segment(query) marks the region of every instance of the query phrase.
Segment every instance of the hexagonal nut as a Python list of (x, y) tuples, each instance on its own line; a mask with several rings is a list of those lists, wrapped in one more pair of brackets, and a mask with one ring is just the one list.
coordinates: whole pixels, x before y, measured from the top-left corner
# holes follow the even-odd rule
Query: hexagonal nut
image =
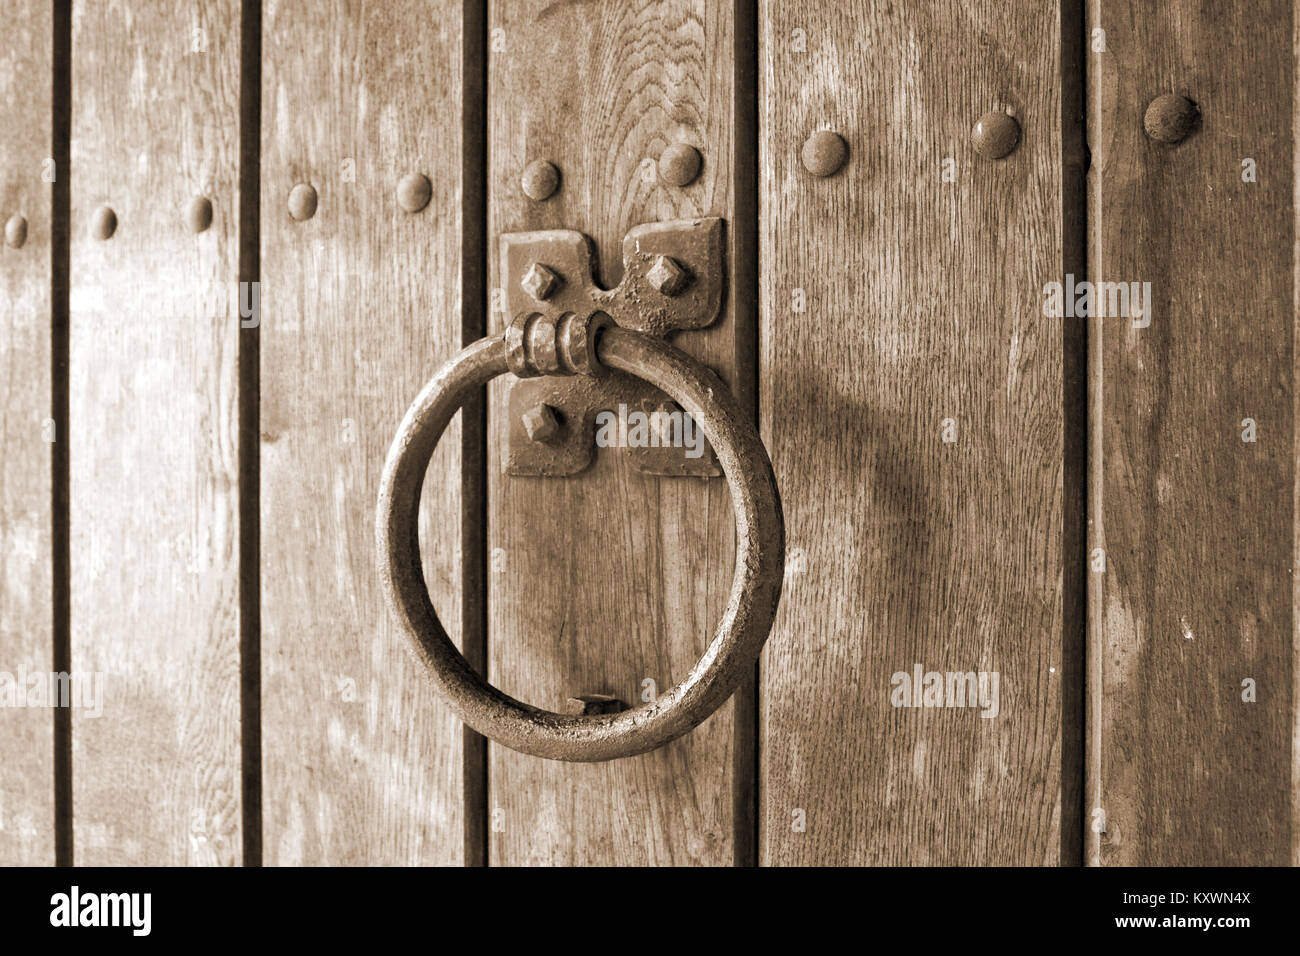
[(544, 443), (550, 442), (559, 434), (560, 424), (554, 409), (545, 403), (534, 406), (522, 415), (522, 422), (525, 430), (531, 440)]
[(681, 293), (690, 282), (690, 275), (677, 261), (670, 257), (660, 255), (647, 273), (647, 278), (657, 291), (667, 296), (675, 296)]
[(560, 277), (547, 267), (538, 263), (531, 263), (521, 281), (521, 287), (535, 299), (543, 301), (551, 297), (560, 284)]

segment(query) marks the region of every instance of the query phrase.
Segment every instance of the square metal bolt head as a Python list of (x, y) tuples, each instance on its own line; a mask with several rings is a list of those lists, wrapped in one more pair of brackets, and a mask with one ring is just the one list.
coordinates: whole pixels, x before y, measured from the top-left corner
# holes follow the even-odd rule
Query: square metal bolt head
[(560, 424), (553, 408), (543, 403), (531, 408), (522, 415), (522, 423), (531, 440), (544, 443), (552, 441), (558, 434), (560, 430)]
[(531, 263), (521, 281), (521, 287), (535, 299), (543, 301), (549, 298), (559, 286), (561, 280), (556, 274), (545, 266), (538, 263)]
[(675, 260), (671, 257), (659, 255), (647, 274), (647, 278), (656, 290), (667, 296), (675, 296), (681, 293), (689, 283), (690, 279), (689, 273)]

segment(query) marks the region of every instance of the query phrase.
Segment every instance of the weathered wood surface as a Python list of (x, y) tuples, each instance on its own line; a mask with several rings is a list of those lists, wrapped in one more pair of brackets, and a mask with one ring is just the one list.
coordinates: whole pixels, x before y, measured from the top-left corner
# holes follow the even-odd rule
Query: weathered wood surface
[[(538, 229), (573, 228), (593, 237), (606, 287), (622, 278), (622, 237), (633, 225), (663, 219), (732, 214), (732, 11), (725, 4), (610, 2), (560, 7), (537, 1), (495, 5), (490, 9), (489, 139), (489, 235)], [(500, 379), (492, 391), (490, 452), (490, 593), (489, 678), (503, 691), (542, 708), (561, 711), (571, 695), (608, 692), (636, 706), (652, 680), (658, 693), (682, 678), (707, 646), (725, 603), (732, 572), (734, 523), (724, 482), (643, 476), (633, 468), (624, 449), (599, 449), (589, 470), (569, 479), (505, 476), (507, 385)], [(732, 775), (733, 706), (730, 702), (694, 733), (650, 754), (604, 764), (584, 765), (549, 762), (490, 745), (489, 821), (492, 864), (730, 864), (733, 856)], [(677, 338), (730, 381), (735, 371), (736, 319), (730, 306), (713, 329)], [(653, 168), (662, 149), (677, 141), (695, 145), (704, 157), (699, 179), (683, 188), (661, 184)], [(524, 196), (519, 179), (526, 165), (540, 157), (559, 166), (563, 182), (553, 198), (539, 204)], [(494, 243), (490, 282), (502, 282)], [(500, 331), (508, 317), (494, 311), (490, 331)]]
[[(500, 233), (566, 227), (594, 237), (606, 286), (620, 280), (622, 236), (640, 222), (704, 215), (728, 218), (730, 293), (716, 327), (677, 339), (746, 394), (758, 374), (762, 430), (782, 487), (790, 555), (781, 614), (763, 659), (759, 860), (765, 864), (1072, 864), (1079, 846), (1090, 864), (1300, 864), (1295, 647), (1295, 478), (1295, 9), (1271, 0), (1249, 15), (1192, 4), (1096, 0), (1079, 31), (1059, 4), (759, 5), (762, 364), (752, 370), (743, 264), (746, 142), (733, 47), (746, 10), (685, 0), (613, 0), (570, 6), (533, 1), (489, 5), (487, 284), (500, 284)], [(282, 0), (264, 5), (261, 120), (260, 489), (239, 485), (239, 5), (75, 5), (71, 168), (51, 169), (51, 6), (14, 0), (0, 14), (1, 221), (25, 216), (26, 242), (0, 249), (0, 673), (48, 673), (54, 649), (52, 440), (70, 448), (71, 667), (102, 700), (72, 710), (77, 863), (239, 864), (241, 855), (240, 507), (260, 508), (263, 851), (267, 864), (457, 864), (478, 859), (477, 815), (486, 810), (491, 863), (726, 864), (751, 855), (734, 704), (662, 751), (605, 765), (554, 764), (491, 745), (487, 794), (465, 756), (461, 725), (438, 700), (384, 608), (372, 556), (375, 489), (388, 444), (409, 401), (470, 328), (461, 306), (481, 246), (467, 186), (464, 43), (478, 4)], [(645, 477), (615, 448), (571, 480), (506, 477), (507, 384), (496, 385), (488, 440), (489, 679), (511, 695), (553, 710), (577, 693), (612, 692), (634, 705), (682, 677), (708, 643), (731, 583), (733, 522), (724, 483)], [(1088, 36), (1088, 278), (1152, 284), (1149, 314), (1089, 322), (1087, 779), (1077, 806), (1080, 687), (1076, 437), (1084, 419), (1071, 404), (1083, 319), (1045, 317), (1043, 289), (1075, 261), (1067, 31)], [(49, 864), (55, 856), (54, 715), (44, 706), (0, 710), (0, 863)], [(460, 428), (454, 424), (429, 472), (420, 524), (431, 597), (452, 635), (475, 599), (465, 552)], [(70, 429), (51, 428), (51, 173), (71, 182)], [(892, 676), (923, 671), (997, 671), (999, 708), (895, 708)], [(1196, 100), (1201, 119), (1184, 143), (1157, 144), (1142, 129), (1147, 103), (1173, 90)], [(1021, 144), (1002, 161), (977, 155), (970, 129), (989, 110), (1015, 112)], [(844, 172), (818, 180), (799, 161), (806, 136), (838, 129), (852, 150)], [(660, 182), (653, 161), (677, 141), (700, 147), (703, 172), (684, 189)], [(535, 203), (519, 187), (524, 166), (542, 157), (561, 169), (559, 193)], [(397, 183), (417, 171), (432, 182), (428, 207), (403, 211)], [(302, 181), (318, 192), (314, 216), (293, 220), (286, 197)], [(191, 232), (186, 207), (198, 195), (212, 199), (212, 227)], [(111, 239), (91, 235), (101, 205), (117, 213)]]
[[(462, 857), (461, 725), (438, 700), (384, 605), (374, 562), (374, 511), (382, 463), (401, 417), (428, 377), (460, 347), (460, 4), (410, 1), (383, 4), (294, 0), (264, 7), (261, 196), (261, 431), (262, 724), (265, 857), (267, 864), (460, 864)], [(459, 426), (452, 424), (430, 468), (421, 510), (424, 564), (433, 602), (453, 638), (459, 633)], [(398, 182), (413, 171), (431, 179), (432, 199), (422, 211), (410, 214), (397, 203)], [(287, 211), (287, 197), (296, 183), (312, 183), (319, 197), (314, 217), (296, 222)]]
[[(1055, 5), (1029, 3), (870, 7), (825, 3), (795, 6), (762, 3), (761, 420), (783, 496), (790, 556), (780, 616), (763, 656), (761, 693), (761, 862), (768, 864), (1055, 864), (1061, 849), (1062, 740), (1063, 681), (1078, 680), (1079, 660), (1062, 661), (1062, 325), (1042, 315), (1042, 286), (1059, 275), (1062, 259), (1059, 37)], [(894, 708), (890, 676), (918, 665), (930, 672), (999, 672), (999, 713), (985, 720), (982, 708)], [(992, 110), (1013, 110), (1023, 128), (1019, 147), (1002, 161), (983, 159), (971, 148), (971, 127)], [(839, 130), (852, 150), (845, 170), (827, 180), (812, 177), (799, 161), (802, 142), (817, 129)]]
[[(1093, 319), (1090, 547), (1105, 551), (1105, 571), (1091, 573), (1087, 862), (1102, 865), (1286, 864), (1297, 860), (1295, 759), (1295, 540), (1294, 69), (1293, 4), (1277, 0), (1244, 11), (1183, 1), (1156, 5), (1103, 0), (1092, 10), (1090, 28), (1105, 30), (1105, 50), (1090, 55), (1090, 269), (1095, 280), (1151, 283), (1149, 316)], [(1176, 146), (1153, 141), (1143, 130), (1144, 113), (1153, 97), (1180, 92), (1199, 106), (1199, 126)]]
[(54, 861), (53, 716), (47, 707), (12, 706), (28, 700), (26, 676), (50, 673), (53, 649), (51, 589), (52, 552), (51, 441), (67, 439), (54, 433), (51, 400), (51, 323), (50, 300), (51, 236), (51, 124), (51, 4), (34, 0), (16, 0), (0, 9), (0, 129), (7, 131), (0, 167), (0, 228), (18, 216), (25, 221), (19, 246), (0, 239), (0, 676), (15, 696), (0, 711), (0, 865), (51, 865)]
[[(238, 637), (237, 334), (234, 288), (237, 276), (239, 3), (219, 0), (192, 11), (178, 7), (78, 4), (73, 15), (70, 340), (71, 662), (81, 678), (102, 675), (102, 715), (82, 707), (73, 711), (75, 858), (78, 864), (235, 864), (241, 860)], [(206, 232), (190, 232), (186, 206), (198, 195), (210, 198), (214, 216)], [(97, 209), (105, 204), (116, 212), (117, 231), (105, 241), (91, 235)]]

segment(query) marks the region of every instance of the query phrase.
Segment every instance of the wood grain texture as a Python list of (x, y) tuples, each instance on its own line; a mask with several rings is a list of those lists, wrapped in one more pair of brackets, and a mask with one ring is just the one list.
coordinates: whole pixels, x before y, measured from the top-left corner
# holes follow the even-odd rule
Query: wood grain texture
[[(217, 0), (192, 10), (160, 5), (77, 4), (73, 16), (70, 343), (72, 662), (81, 677), (103, 674), (103, 715), (79, 708), (73, 714), (75, 849), (78, 864), (237, 864), (241, 858), (237, 553), (238, 515), (236, 415), (239, 3)], [(197, 195), (210, 197), (215, 213), (209, 230), (195, 235), (187, 227), (186, 205)], [(92, 216), (102, 203), (114, 208), (119, 226), (110, 240), (91, 236)]]
[[(732, 89), (732, 11), (725, 3), (614, 1), (568, 6), (535, 1), (490, 6), (489, 141), (489, 234), (564, 227), (589, 234), (598, 248), (603, 284), (613, 286), (622, 277), (621, 242), (629, 228), (644, 222), (704, 215), (731, 217)], [(732, 572), (734, 524), (724, 482), (644, 477), (631, 466), (623, 449), (598, 449), (591, 468), (570, 479), (504, 476), (508, 380), (499, 379), (492, 389), (489, 459), (491, 565), (489, 679), (508, 694), (548, 710), (564, 710), (566, 697), (605, 692), (639, 705), (647, 678), (662, 692), (684, 677), (707, 646), (725, 603)], [(730, 702), (692, 734), (649, 754), (603, 764), (580, 765), (546, 761), (489, 746), (489, 809), (492, 864), (730, 864), (733, 855), (732, 780), (732, 706)], [(730, 305), (713, 329), (678, 336), (676, 341), (733, 382), (737, 335)], [(684, 189), (661, 184), (651, 166), (665, 147), (680, 140), (698, 147), (704, 158), (700, 177)], [(529, 161), (547, 158), (561, 170), (561, 190), (547, 202), (533, 203), (521, 192), (520, 175)], [(499, 332), (508, 317), (494, 311), (491, 330)], [(502, 281), (494, 243), (492, 283)]]
[(50, 183), (41, 177), (51, 148), (51, 4), (38, 0), (17, 0), (0, 10), (0, 129), (6, 130), (5, 150), (0, 161), (0, 229), (15, 215), (26, 219), (26, 241), (16, 249), (0, 240), (0, 675), (20, 696), (0, 710), (0, 865), (51, 865), (54, 861), (53, 717), (48, 707), (11, 706), (27, 697), (26, 675), (50, 673), (52, 658), (51, 575), (52, 564), (51, 441), (62, 437), (51, 432)]
[[(1182, 1), (1159, 5), (1102, 0), (1090, 6), (1090, 25), (1106, 30), (1106, 53), (1092, 55), (1089, 130), (1094, 165), (1090, 175), (1090, 267), (1094, 280), (1151, 282), (1150, 326), (1140, 329), (1124, 316), (1093, 321), (1091, 547), (1105, 549), (1105, 573), (1091, 575), (1090, 759), (1086, 811), (1095, 822), (1087, 834), (1089, 862), (1099, 865), (1287, 864), (1295, 859), (1293, 741), (1296, 730), (1294, 579), (1295, 467), (1293, 4), (1278, 0), (1241, 11)], [(1143, 131), (1143, 113), (1154, 97), (1176, 90), (1200, 106), (1200, 127), (1178, 146), (1155, 143)], [(1244, 159), (1255, 160), (1256, 182), (1243, 181)], [(1245, 679), (1255, 681), (1256, 702), (1242, 700)], [(1242, 441), (1248, 417), (1256, 423), (1256, 441)]]
[[(429, 376), (460, 346), (460, 4), (408, 1), (380, 4), (294, 0), (266, 5), (264, 13), (262, 199), (261, 456), (264, 853), (267, 864), (460, 864), (462, 844), (461, 725), (441, 703), (387, 613), (374, 564), (374, 512), (382, 464), (401, 417)], [(459, 633), (459, 424), (445, 434), (426, 481), (421, 516), (425, 571), (434, 605), (453, 638)], [(396, 186), (411, 171), (429, 176), (434, 192), (426, 209), (412, 215), (397, 205)], [(319, 210), (306, 222), (290, 219), (285, 198), (296, 183), (311, 182), (319, 194)]]
[[(764, 864), (1054, 864), (1060, 853), (1062, 681), (1080, 661), (1062, 661), (1062, 326), (1042, 315), (1042, 286), (1062, 277), (1059, 51), (1056, 8), (1022, 0), (1004, 4), (786, 5), (767, 0), (761, 5), (761, 421), (783, 496), (789, 557), (781, 610), (762, 662), (760, 849)], [(986, 720), (977, 708), (908, 709), (891, 707), (891, 676), (919, 664), (928, 672), (998, 671), (1000, 713)], [(971, 148), (971, 127), (986, 111), (1012, 108), (1022, 127), (1021, 145), (1003, 161), (984, 160)], [(839, 130), (851, 146), (848, 166), (833, 178), (815, 179), (800, 164), (800, 145), (817, 129)], [(944, 420), (953, 420), (955, 442), (943, 441)], [(956, 179), (943, 182), (946, 158)]]

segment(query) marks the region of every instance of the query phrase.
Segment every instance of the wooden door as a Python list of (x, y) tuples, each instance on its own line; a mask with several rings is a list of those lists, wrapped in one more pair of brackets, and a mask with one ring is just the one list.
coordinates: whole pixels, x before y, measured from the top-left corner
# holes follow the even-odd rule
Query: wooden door
[[(0, 13), (0, 112), (13, 135), (0, 153), (0, 570), (0, 862), (219, 865), (982, 865), (1281, 864), (1297, 862), (1295, 619), (1295, 57), (1289, 4), (1270, 0), (1246, 19), (1192, 3), (807, 3), (619, 0), (573, 5), (436, 0), (221, 0), (193, 8), (17, 0)], [(384, 600), (375, 550), (377, 493), (389, 444), (423, 384), (462, 347), (507, 328), (517, 292), (501, 236), (564, 229), (588, 236), (603, 289), (623, 280), (625, 236), (647, 222), (722, 220), (721, 306), (713, 323), (671, 340), (722, 378), (762, 437), (782, 495), (786, 543), (783, 597), (765, 650), (734, 696), (692, 732), (646, 754), (597, 764), (542, 760), (479, 737), (439, 695)], [(466, 660), (500, 690), (549, 711), (586, 694), (651, 705), (696, 664), (727, 606), (737, 532), (723, 479), (647, 474), (624, 449), (603, 447), (575, 475), (518, 475), (510, 465), (523, 428), (507, 374), (466, 405), (437, 449), (422, 490), (418, 535), (427, 594)], [(28, 675), (75, 690), (65, 706), (17, 689)]]

